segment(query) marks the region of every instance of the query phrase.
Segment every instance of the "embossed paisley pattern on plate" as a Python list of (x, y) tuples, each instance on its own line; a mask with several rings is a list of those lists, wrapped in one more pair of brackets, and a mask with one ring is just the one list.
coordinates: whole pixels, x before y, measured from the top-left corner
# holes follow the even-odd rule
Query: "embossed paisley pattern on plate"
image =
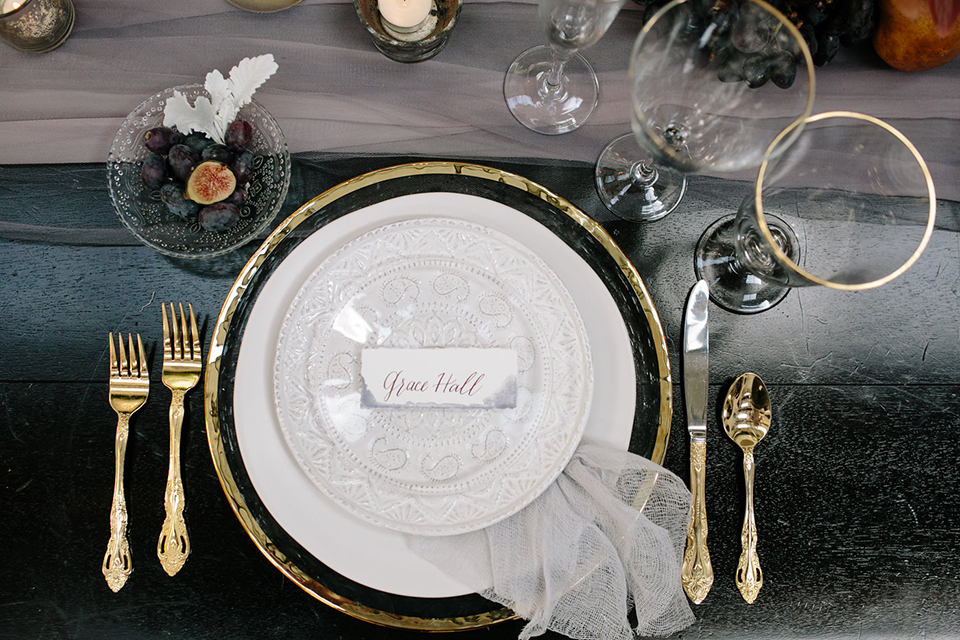
[[(316, 486), (348, 511), (381, 527), (422, 535), (447, 535), (481, 529), (520, 510), (542, 492), (562, 470), (578, 444), (588, 416), (593, 384), (590, 351), (584, 326), (573, 299), (555, 273), (530, 250), (500, 232), (462, 220), (429, 217), (386, 225), (358, 237), (321, 263), (299, 291), (282, 323), (275, 365), (275, 394), (281, 430), (297, 461)], [(450, 408), (378, 408), (361, 406), (360, 350), (373, 347), (404, 348), (510, 348), (518, 354), (517, 406), (508, 409)]]

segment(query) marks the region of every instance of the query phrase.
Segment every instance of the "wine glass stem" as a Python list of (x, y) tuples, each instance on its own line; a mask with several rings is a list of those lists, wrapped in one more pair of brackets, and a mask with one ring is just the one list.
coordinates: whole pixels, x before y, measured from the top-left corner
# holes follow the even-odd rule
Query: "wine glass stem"
[(638, 161), (633, 164), (630, 170), (631, 178), (634, 185), (641, 188), (647, 188), (652, 186), (657, 182), (659, 175), (657, 168), (642, 161)]
[[(772, 273), (776, 264), (773, 251), (769, 248), (755, 235), (751, 234), (742, 240), (742, 251), (738, 253), (737, 258), (731, 266), (735, 272), (742, 272), (746, 266), (744, 260), (750, 265), (749, 270), (754, 273), (768, 275)], [(776, 227), (772, 227), (773, 235), (779, 249), (783, 250), (786, 245), (785, 239)]]
[(565, 89), (563, 76), (564, 66), (577, 52), (575, 50), (551, 46), (553, 61), (550, 69), (542, 76), (539, 89), (542, 98), (548, 98), (562, 95)]

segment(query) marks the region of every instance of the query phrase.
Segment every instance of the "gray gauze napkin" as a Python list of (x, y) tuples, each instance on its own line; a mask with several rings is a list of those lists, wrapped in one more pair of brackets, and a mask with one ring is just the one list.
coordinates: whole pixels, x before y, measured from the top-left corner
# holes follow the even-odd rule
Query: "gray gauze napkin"
[[(583, 442), (559, 478), (536, 500), (513, 516), (479, 531), (451, 536), (428, 537), (408, 536), (408, 544), (414, 551), (483, 596), (506, 606), (528, 621), (520, 635), (521, 640), (539, 635), (549, 629), (575, 639), (627, 640), (639, 635), (668, 635), (691, 625), (695, 620), (681, 586), (680, 573), (691, 499), (689, 489), (676, 475), (645, 458), (624, 451)], [(635, 623), (630, 623), (630, 611), (635, 611)]]

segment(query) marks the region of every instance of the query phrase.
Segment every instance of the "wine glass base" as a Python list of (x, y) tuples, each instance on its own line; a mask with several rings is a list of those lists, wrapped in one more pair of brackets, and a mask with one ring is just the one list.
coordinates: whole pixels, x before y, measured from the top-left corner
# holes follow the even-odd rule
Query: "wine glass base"
[(602, 152), (598, 160), (595, 173), (595, 182), (600, 199), (613, 214), (626, 221), (649, 222), (662, 218), (676, 209), (683, 197), (686, 189), (686, 178), (680, 171), (657, 164), (639, 145), (632, 133), (613, 139)]
[[(728, 215), (717, 220), (706, 229), (697, 244), (695, 256), (695, 269), (697, 278), (706, 280), (709, 286), (710, 298), (717, 305), (729, 311), (742, 314), (751, 314), (768, 310), (783, 300), (791, 289), (767, 282), (743, 267), (739, 260), (736, 247), (737, 231), (737, 215)], [(768, 225), (773, 226), (778, 220), (768, 216)], [(792, 232), (786, 227), (789, 236), (793, 236)]]
[(518, 122), (536, 132), (548, 135), (563, 134), (579, 128), (592, 114), (598, 102), (599, 88), (597, 76), (589, 62), (576, 52), (563, 66), (562, 86), (557, 92), (551, 92), (545, 80), (553, 65), (554, 57), (550, 45), (541, 45), (526, 51), (515, 59), (506, 73), (503, 86), (504, 96), (509, 109)]

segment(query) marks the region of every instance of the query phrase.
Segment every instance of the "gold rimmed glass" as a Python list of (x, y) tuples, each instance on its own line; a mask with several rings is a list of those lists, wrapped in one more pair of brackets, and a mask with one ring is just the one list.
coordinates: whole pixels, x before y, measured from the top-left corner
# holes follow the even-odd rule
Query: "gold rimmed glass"
[(936, 193), (930, 173), (917, 148), (897, 129), (873, 116), (844, 111), (816, 114), (782, 132), (770, 145), (752, 191), (743, 201), (737, 214), (719, 219), (702, 236), (696, 252), (696, 273), (710, 283), (711, 298), (720, 306), (739, 313), (753, 313), (773, 307), (793, 287), (820, 285), (849, 292), (879, 287), (902, 274), (918, 260), (933, 234), (936, 214)]
[(633, 132), (612, 141), (602, 152), (596, 167), (596, 186), (602, 202), (617, 216), (628, 221), (654, 221), (676, 209), (685, 194), (687, 174), (725, 174), (759, 166), (767, 147), (780, 131), (810, 114), (816, 87), (811, 54), (797, 28), (779, 11), (762, 0), (724, 1), (674, 0), (657, 11), (644, 25), (632, 49), (629, 66)]

